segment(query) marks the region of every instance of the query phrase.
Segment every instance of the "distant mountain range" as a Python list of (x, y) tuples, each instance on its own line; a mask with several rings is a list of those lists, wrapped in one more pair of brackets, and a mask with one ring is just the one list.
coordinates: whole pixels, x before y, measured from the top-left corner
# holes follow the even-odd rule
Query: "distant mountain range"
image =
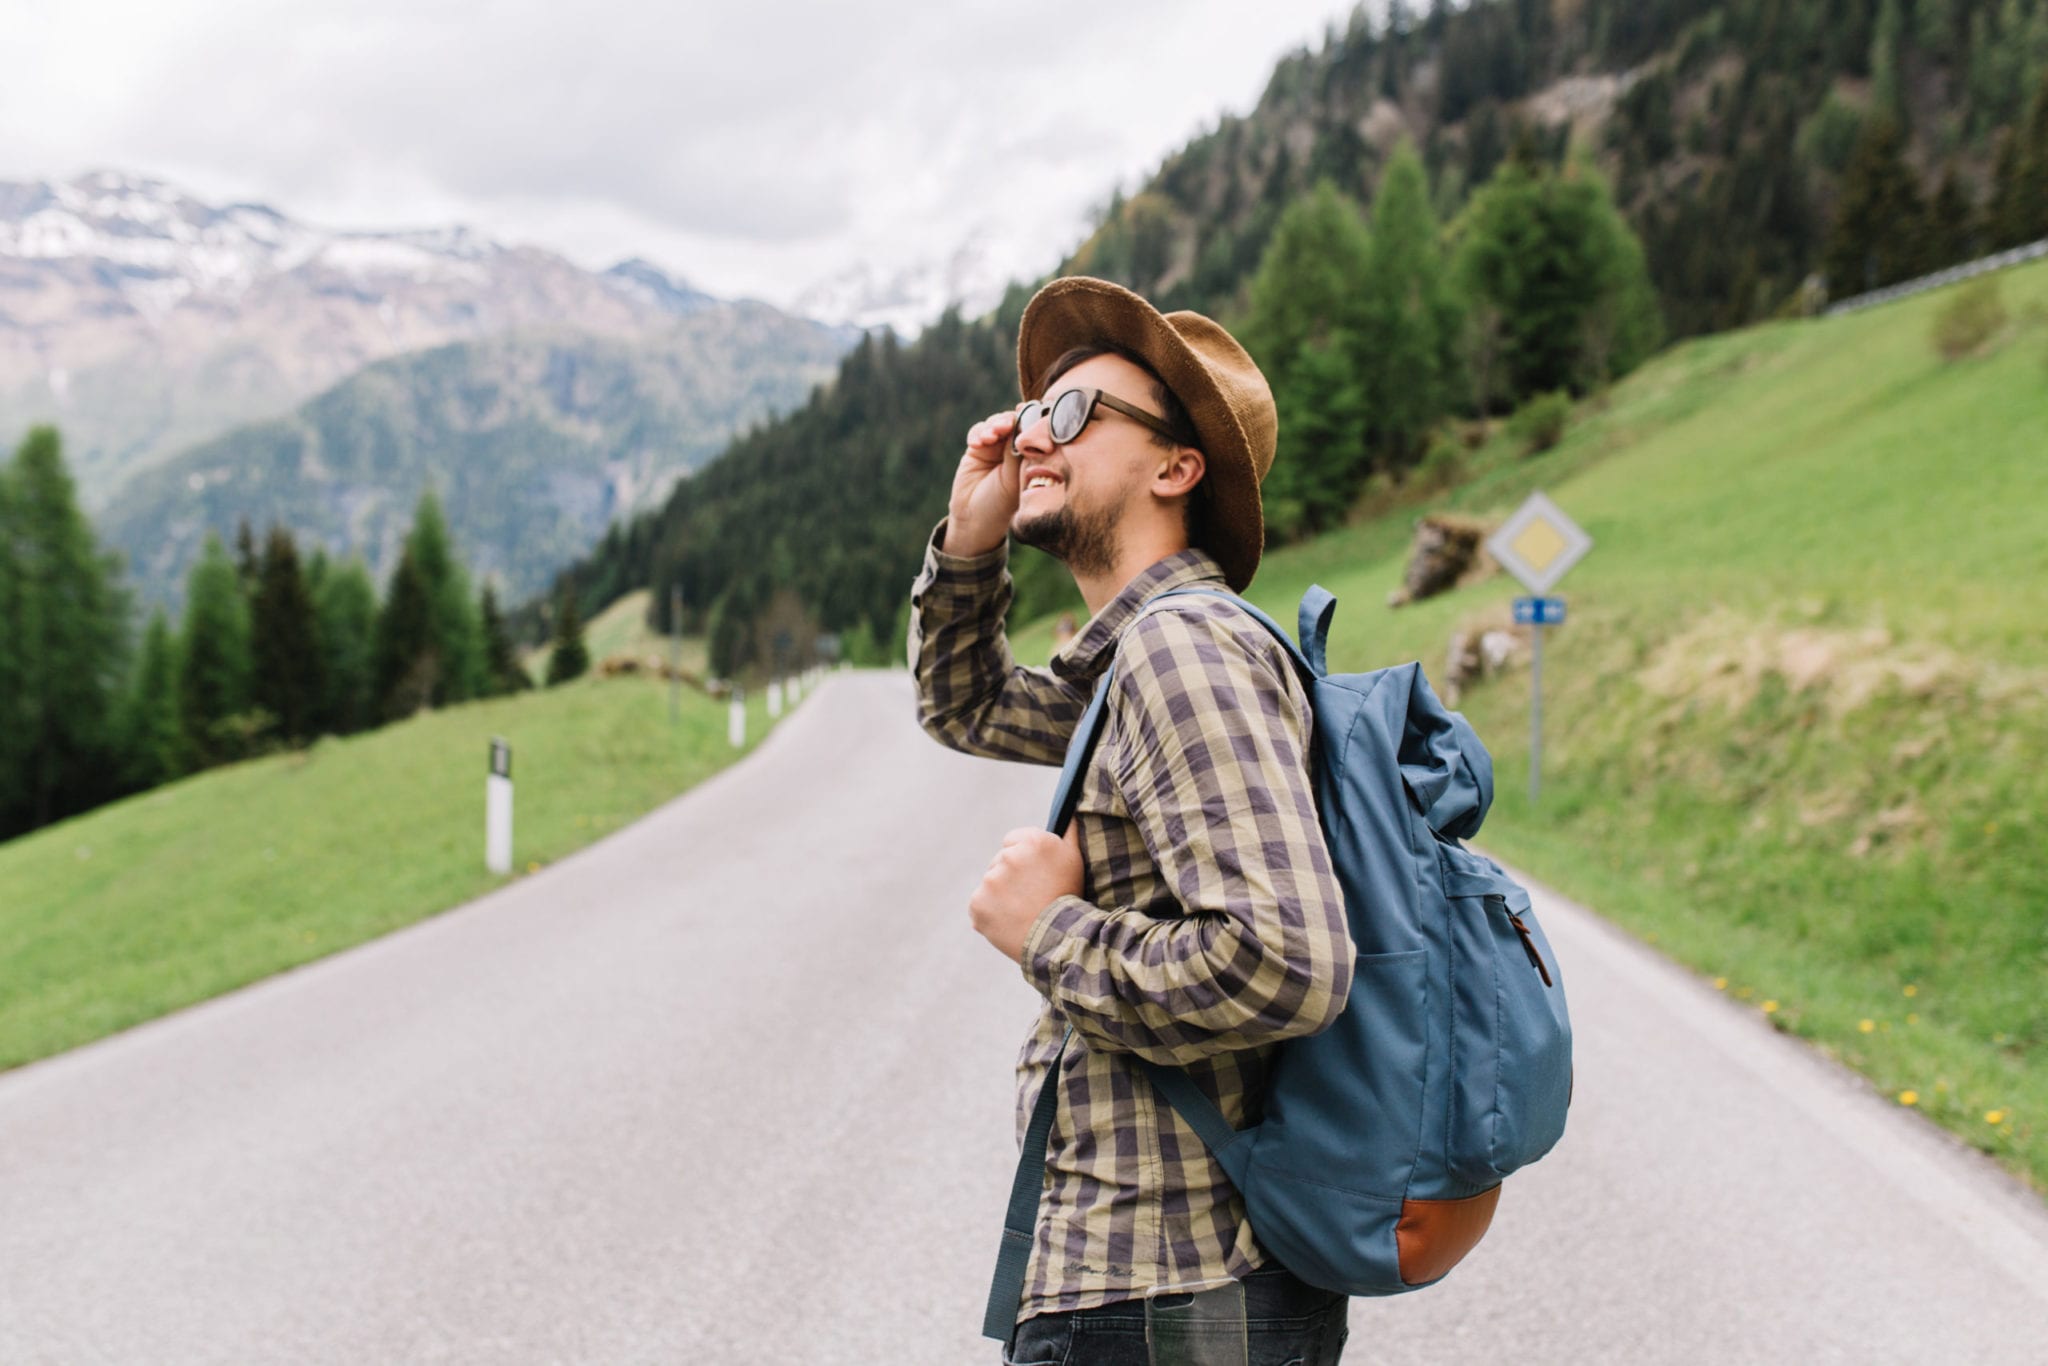
[[(643, 261), (628, 261), (598, 273), (538, 248), (503, 245), (466, 228), (344, 233), (304, 225), (260, 204), (208, 204), (161, 180), (98, 171), (72, 180), (0, 184), (0, 433), (10, 442), (32, 422), (56, 422), (64, 432), (69, 462), (88, 508), (107, 507), (126, 484), (185, 448), (252, 421), (277, 417), (379, 359), (457, 342), (564, 327), (594, 338), (651, 343), (661, 353), (679, 321), (696, 320), (689, 345), (715, 349), (717, 328), (728, 323), (759, 333), (762, 304), (739, 313)], [(790, 355), (793, 388), (762, 380), (776, 394), (801, 397), (820, 345), (844, 350), (858, 330), (791, 319), (795, 333), (813, 331)]]
[(259, 535), (273, 521), (297, 532), (304, 551), (323, 546), (332, 555), (361, 554), (380, 583), (395, 559), (422, 490), (438, 491), (462, 560), (477, 578), (494, 577), (507, 602), (541, 591), (554, 571), (601, 536), (613, 519), (657, 504), (677, 480), (722, 450), (740, 430), (796, 405), (830, 374), (845, 345), (844, 335), (755, 303), (706, 305), (654, 335), (619, 340), (565, 330), (514, 333), (380, 360), (281, 418), (249, 424), (170, 457), (128, 480), (95, 518), (100, 537), (127, 558), (129, 579), (145, 602), (176, 604), (209, 529), (228, 539), (245, 518)]

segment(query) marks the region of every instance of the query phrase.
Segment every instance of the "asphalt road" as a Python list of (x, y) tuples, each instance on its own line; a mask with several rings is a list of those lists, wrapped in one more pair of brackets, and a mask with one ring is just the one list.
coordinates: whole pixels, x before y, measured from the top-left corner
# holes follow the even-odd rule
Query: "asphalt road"
[[(977, 1330), (1012, 1165), (1011, 1064), (1036, 1002), (1030, 987), (968, 928), (964, 902), (1005, 829), (1040, 820), (1052, 773), (952, 756), (916, 731), (903, 675), (836, 676), (745, 763), (599, 845), (433, 921), (0, 1079), (0, 1363), (536, 1362), (952, 1365), (998, 1359)], [(1353, 1301), (1350, 1362), (2040, 1362), (2048, 1359), (2048, 1214), (1986, 1162), (1583, 911), (1538, 889), (1537, 907), (1566, 973), (1577, 1036), (1575, 1113), (1559, 1150), (1509, 1182), (1489, 1238), (1445, 1284), (1395, 1301)]]

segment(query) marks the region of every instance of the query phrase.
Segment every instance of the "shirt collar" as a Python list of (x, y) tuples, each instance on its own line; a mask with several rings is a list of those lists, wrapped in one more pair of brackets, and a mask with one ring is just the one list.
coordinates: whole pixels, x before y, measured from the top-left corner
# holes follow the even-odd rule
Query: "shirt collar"
[(1225, 584), (1225, 576), (1219, 562), (1206, 551), (1192, 546), (1164, 558), (1138, 574), (1049, 661), (1053, 673), (1071, 682), (1092, 683), (1109, 663), (1116, 640), (1148, 599), (1166, 590), (1198, 584)]

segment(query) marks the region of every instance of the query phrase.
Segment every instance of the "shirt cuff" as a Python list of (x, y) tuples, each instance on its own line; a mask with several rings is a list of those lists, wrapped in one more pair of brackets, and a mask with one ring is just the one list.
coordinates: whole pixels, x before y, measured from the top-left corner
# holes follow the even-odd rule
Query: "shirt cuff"
[(1065, 894), (1057, 898), (1039, 913), (1027, 935), (1020, 956), (1020, 968), (1025, 978), (1036, 990), (1050, 998), (1055, 972), (1053, 956), (1077, 916), (1093, 909), (1090, 903), (1077, 895)]
[(1007, 562), (1008, 537), (992, 549), (977, 556), (959, 556), (950, 554), (941, 549), (949, 519), (941, 518), (928, 541), (927, 566), (943, 574), (967, 577), (989, 577)]

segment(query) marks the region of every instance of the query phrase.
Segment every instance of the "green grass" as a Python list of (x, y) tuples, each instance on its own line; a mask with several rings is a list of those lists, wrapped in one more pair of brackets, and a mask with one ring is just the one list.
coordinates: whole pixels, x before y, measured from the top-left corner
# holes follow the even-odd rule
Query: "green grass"
[[(629, 655), (643, 660), (655, 658), (668, 663), (676, 646), (674, 639), (648, 628), (645, 617), (652, 594), (644, 589), (631, 592), (608, 606), (585, 625), (585, 643), (593, 666), (612, 656)], [(684, 636), (680, 648), (680, 667), (703, 678), (708, 670), (707, 644), (702, 637)], [(552, 645), (543, 645), (523, 651), (521, 662), (535, 682), (543, 680)]]
[[(388, 932), (475, 897), (506, 881), (483, 868), (483, 791), (489, 740), (503, 735), (514, 747), (516, 876), (560, 858), (642, 815), (740, 756), (727, 742), (727, 706), (686, 690), (678, 723), (669, 723), (667, 686), (643, 679), (584, 680), (557, 689), (453, 707), (367, 734), (200, 774), (0, 846), (0, 1069), (52, 1054)], [(749, 746), (768, 729), (763, 705), (750, 704)]]
[[(1501, 440), (1476, 455), (1472, 481), (1432, 505), (1500, 516), (1540, 486), (1596, 538), (1593, 552), (1561, 584), (1571, 621), (1546, 637), (1544, 799), (1529, 801), (1527, 670), (1475, 688), (1461, 702), (1498, 762), (1496, 802), (1480, 842), (1648, 940), (1789, 1031), (1814, 1042), (2043, 1188), (2048, 1188), (2048, 516), (2048, 264), (1999, 277), (2014, 322), (1986, 354), (1944, 365), (1929, 340), (1932, 319), (1952, 290), (1835, 320), (1778, 324), (1679, 345), (1582, 412), (1557, 450), (1522, 460)], [(1382, 605), (1400, 580), (1416, 507), (1267, 555), (1250, 596), (1285, 624), (1311, 581), (1339, 595), (1331, 667), (1351, 671), (1418, 657), (1438, 680), (1453, 628), (1504, 608), (1520, 587), (1503, 577), (1394, 612)], [(1017, 638), (1020, 658), (1045, 657), (1050, 625), (1038, 623)]]

